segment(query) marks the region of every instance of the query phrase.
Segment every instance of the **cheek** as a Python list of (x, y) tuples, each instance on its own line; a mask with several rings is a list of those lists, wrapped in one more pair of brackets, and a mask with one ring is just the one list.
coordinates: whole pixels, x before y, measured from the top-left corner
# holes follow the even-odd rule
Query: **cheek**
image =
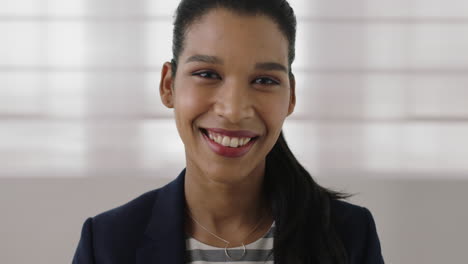
[(271, 129), (281, 129), (283, 122), (287, 115), (289, 106), (289, 92), (284, 92), (282, 93), (269, 95), (267, 96), (260, 96), (258, 100), (260, 106), (259, 108), (262, 112), (262, 116), (265, 120), (265, 121)]
[(184, 119), (183, 122), (189, 122), (194, 121), (190, 119), (192, 119), (199, 115), (204, 111), (206, 111), (207, 105), (208, 105), (206, 97), (200, 90), (194, 87), (190, 87), (186, 86), (176, 91), (175, 98), (175, 110), (177, 114), (178, 112), (179, 117)]

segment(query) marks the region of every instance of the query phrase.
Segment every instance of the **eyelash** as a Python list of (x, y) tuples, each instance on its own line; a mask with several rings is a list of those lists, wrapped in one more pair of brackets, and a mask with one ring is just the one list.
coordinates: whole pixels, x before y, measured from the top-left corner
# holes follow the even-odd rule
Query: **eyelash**
[[(256, 84), (265, 85), (278, 85), (281, 83), (280, 82), (272, 78), (268, 77), (259, 77), (252, 81)], [(217, 76), (214, 78), (218, 79), (222, 79), (221, 78), (217, 73), (210, 71), (200, 71), (202, 72), (198, 72), (192, 73), (192, 76), (197, 76), (203, 78), (210, 79), (214, 79), (213, 76)], [(260, 80), (261, 80), (265, 81), (262, 83), (257, 82)], [(265, 83), (266, 80), (267, 83)]]
[(216, 75), (216, 79), (221, 79), (219, 75), (211, 71), (203, 71), (199, 72), (196, 72), (191, 75), (193, 76), (197, 76), (203, 78), (210, 79), (214, 79), (212, 78), (211, 78), (207, 76), (202, 76), (205, 75), (209, 75), (211, 76)]

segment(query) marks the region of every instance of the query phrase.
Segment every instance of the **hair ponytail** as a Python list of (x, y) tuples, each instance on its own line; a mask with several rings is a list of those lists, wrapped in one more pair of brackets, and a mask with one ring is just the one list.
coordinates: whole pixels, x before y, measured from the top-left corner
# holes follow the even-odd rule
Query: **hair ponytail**
[(330, 208), (332, 199), (339, 199), (348, 197), (347, 195), (329, 190), (317, 184), (306, 170), (297, 160), (289, 148), (282, 131), (276, 143), (266, 158), (265, 188), (268, 198), (271, 202), (273, 214), (276, 224), (276, 230), (274, 236), (274, 257), (275, 263), (282, 264), (305, 263), (309, 264), (316, 263), (331, 263), (342, 264), (347, 263), (346, 251), (334, 228)]

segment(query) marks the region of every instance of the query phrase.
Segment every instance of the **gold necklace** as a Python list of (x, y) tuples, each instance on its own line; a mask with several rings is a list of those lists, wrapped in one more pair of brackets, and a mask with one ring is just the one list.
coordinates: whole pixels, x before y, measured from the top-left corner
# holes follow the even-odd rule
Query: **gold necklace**
[(225, 249), (224, 247), (225, 255), (231, 260), (235, 260), (235, 261), (243, 259), (246, 254), (246, 248), (244, 243), (245, 239), (246, 241), (250, 236), (259, 226), (264, 217), (264, 215), (261, 216), (258, 222), (255, 226), (248, 234), (241, 243), (242, 244), (243, 252), (240, 258), (236, 259), (232, 257), (229, 253), (228, 248), (228, 246), (231, 242), (224, 239), (214, 233), (210, 231), (195, 219), (192, 214), (189, 208), (187, 206), (187, 213), (192, 220), (203, 229), (210, 234), (218, 239), (226, 243)]

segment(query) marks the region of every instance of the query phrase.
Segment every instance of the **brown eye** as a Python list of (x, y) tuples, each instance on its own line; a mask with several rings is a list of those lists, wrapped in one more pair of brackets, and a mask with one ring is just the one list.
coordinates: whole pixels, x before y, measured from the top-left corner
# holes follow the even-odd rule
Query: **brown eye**
[(193, 76), (197, 76), (202, 78), (211, 79), (221, 79), (221, 78), (217, 73), (209, 71), (203, 71), (201, 72), (197, 72), (192, 74)]
[(256, 84), (265, 85), (279, 85), (279, 82), (271, 78), (265, 77), (260, 77), (262, 78), (258, 78), (254, 80), (255, 85)]

